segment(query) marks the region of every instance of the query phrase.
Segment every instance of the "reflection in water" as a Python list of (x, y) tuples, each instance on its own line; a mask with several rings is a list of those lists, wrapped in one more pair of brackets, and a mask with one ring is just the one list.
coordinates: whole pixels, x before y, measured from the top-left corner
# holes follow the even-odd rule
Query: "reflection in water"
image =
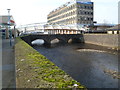
[[(58, 45), (57, 43), (57, 46), (51, 48), (47, 48), (43, 46), (34, 46), (35, 49), (45, 56), (59, 67), (69, 74), (70, 75), (76, 80), (80, 82), (82, 84), (89, 88), (117, 88), (118, 83), (118, 79), (117, 78), (113, 78), (111, 75), (106, 73), (105, 70), (109, 70), (118, 71), (118, 62), (117, 53), (106, 48), (107, 47), (102, 47), (94, 45), (88, 44), (82, 44), (76, 43), (78, 44), (70, 44)], [(106, 53), (109, 52), (111, 53)], [(112, 54), (115, 53), (117, 54)]]

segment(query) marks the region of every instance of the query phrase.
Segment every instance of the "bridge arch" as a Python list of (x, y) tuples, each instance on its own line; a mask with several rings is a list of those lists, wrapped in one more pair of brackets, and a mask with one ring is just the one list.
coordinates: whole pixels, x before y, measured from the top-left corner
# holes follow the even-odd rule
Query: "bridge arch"
[(21, 38), (29, 44), (32, 45), (32, 43), (31, 42), (35, 40), (40, 39), (44, 40), (44, 45), (51, 45), (51, 42), (56, 39), (57, 39), (57, 41), (65, 43), (69, 43), (67, 42), (71, 39), (73, 43), (73, 41), (76, 42), (81, 42), (82, 38), (83, 40), (83, 35), (81, 34), (60, 34), (52, 35), (46, 34), (48, 35), (41, 34), (43, 35), (37, 34), (32, 34), (34, 35), (30, 35), (22, 37)]
[(58, 43), (61, 41), (57, 38), (56, 38), (52, 40), (51, 39), (51, 44)]
[(31, 41), (32, 46), (33, 45), (43, 45), (45, 41), (42, 39), (37, 39), (33, 41)]

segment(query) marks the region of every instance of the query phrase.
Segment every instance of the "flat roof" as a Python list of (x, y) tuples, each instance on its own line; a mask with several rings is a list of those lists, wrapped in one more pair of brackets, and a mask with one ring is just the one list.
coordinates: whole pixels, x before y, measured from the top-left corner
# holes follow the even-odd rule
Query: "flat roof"
[(107, 29), (111, 30), (120, 30), (120, 24), (117, 25), (113, 27)]

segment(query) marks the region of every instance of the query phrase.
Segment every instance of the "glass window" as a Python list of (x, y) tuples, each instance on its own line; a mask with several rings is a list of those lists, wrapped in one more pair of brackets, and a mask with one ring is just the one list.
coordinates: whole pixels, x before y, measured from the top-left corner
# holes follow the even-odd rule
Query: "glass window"
[(93, 9), (93, 6), (91, 6), (91, 9)]

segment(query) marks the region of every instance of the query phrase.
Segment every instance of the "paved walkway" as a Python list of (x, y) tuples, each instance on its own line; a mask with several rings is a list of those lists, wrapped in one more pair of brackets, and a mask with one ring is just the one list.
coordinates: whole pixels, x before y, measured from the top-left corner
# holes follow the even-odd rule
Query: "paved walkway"
[[(12, 46), (10, 46), (10, 42), (9, 39), (2, 39), (2, 49), (0, 49), (1, 50), (0, 53), (2, 50), (2, 66), (1, 65), (0, 68), (2, 67), (2, 84), (1, 83), (0, 81), (0, 90), (1, 88), (1, 84), (2, 86), (2, 88), (15, 88), (16, 84), (15, 73), (15, 60), (14, 45), (14, 40), (12, 40)], [(0, 79), (1, 81), (1, 73), (0, 75)], [(1, 72), (1, 68), (0, 70)]]
[[(2, 40), (0, 36), (0, 90), (2, 89)], [(0, 33), (0, 35), (1, 35), (1, 34)]]

